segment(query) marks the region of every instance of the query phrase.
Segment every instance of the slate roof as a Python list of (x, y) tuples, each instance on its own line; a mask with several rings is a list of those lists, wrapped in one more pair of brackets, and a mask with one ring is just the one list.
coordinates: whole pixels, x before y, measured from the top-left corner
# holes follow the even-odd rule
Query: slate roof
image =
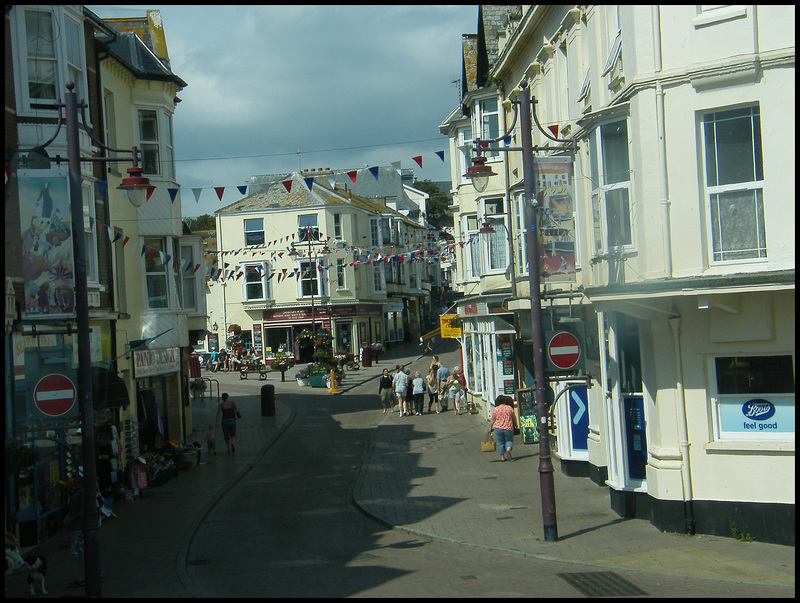
[(114, 37), (108, 36), (97, 36), (97, 40), (108, 52), (112, 56), (134, 74), (138, 78), (165, 81), (170, 81), (182, 88), (186, 87), (187, 83), (171, 71), (167, 61), (160, 59), (138, 34), (134, 31), (120, 31)]
[[(237, 201), (215, 211), (214, 214), (231, 214), (243, 212), (255, 212), (261, 210), (297, 209), (302, 208), (325, 208), (331, 206), (349, 205), (368, 212), (392, 214), (416, 226), (419, 226), (392, 209), (354, 194), (331, 189), (327, 177), (322, 176), (313, 179), (313, 184), (310, 191), (306, 183), (308, 177), (295, 172), (283, 176), (277, 175), (280, 179), (268, 184), (264, 184), (262, 190), (252, 193)], [(291, 190), (288, 191), (282, 182), (291, 181)]]

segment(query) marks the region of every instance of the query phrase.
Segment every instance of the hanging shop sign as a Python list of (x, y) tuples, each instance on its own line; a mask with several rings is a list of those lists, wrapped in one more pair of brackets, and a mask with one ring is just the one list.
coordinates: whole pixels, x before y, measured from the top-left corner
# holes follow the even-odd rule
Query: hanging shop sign
[(149, 377), (177, 372), (180, 370), (180, 349), (176, 347), (170, 348), (134, 351), (134, 375), (136, 379), (140, 378)]
[(456, 338), (461, 337), (462, 333), (460, 316), (455, 315), (441, 315), (440, 320), (441, 334), (442, 338)]

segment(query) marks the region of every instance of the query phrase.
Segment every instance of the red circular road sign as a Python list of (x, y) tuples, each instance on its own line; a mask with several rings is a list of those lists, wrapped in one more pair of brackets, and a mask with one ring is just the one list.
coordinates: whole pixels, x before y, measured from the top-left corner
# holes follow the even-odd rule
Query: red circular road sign
[(54, 417), (60, 416), (66, 414), (73, 406), (76, 400), (76, 387), (69, 378), (61, 374), (50, 374), (42, 378), (36, 385), (33, 392), (34, 403), (38, 410), (46, 415)]
[(581, 354), (581, 349), (579, 341), (575, 336), (568, 332), (559, 332), (552, 337), (547, 348), (548, 355), (552, 364), (558, 368), (566, 370), (575, 366), (580, 358)]

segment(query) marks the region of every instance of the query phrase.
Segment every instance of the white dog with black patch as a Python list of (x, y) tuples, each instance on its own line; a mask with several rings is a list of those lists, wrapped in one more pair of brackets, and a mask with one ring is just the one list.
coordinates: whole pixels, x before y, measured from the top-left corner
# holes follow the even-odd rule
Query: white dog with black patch
[(31, 595), (36, 595), (35, 583), (38, 581), (41, 592), (41, 594), (48, 594), (46, 588), (45, 581), (47, 570), (47, 561), (45, 557), (37, 555), (27, 555), (23, 557), (17, 548), (5, 548), (6, 568), (6, 576), (26, 572)]

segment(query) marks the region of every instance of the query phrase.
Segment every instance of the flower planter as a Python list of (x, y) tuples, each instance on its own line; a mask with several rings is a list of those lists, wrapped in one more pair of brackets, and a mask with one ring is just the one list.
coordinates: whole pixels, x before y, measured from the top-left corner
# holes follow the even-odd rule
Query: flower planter
[(309, 384), (313, 387), (322, 387), (326, 388), (328, 387), (325, 381), (323, 374), (312, 374), (309, 378)]
[(307, 378), (296, 378), (296, 379), (298, 386), (308, 386), (309, 384), (309, 379)]

